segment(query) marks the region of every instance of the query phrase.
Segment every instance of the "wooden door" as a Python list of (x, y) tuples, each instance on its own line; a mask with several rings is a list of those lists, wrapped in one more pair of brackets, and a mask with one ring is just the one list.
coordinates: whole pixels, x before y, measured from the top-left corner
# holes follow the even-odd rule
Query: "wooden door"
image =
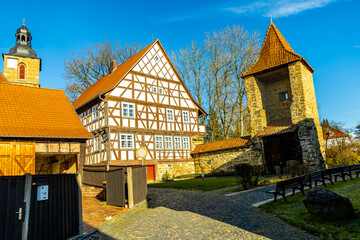
[(10, 240), (17, 239), (22, 239), (22, 225), (25, 213), (24, 196), (25, 176), (17, 176), (15, 177), (0, 177), (0, 195), (1, 193), (0, 202), (0, 239)]
[(124, 207), (125, 205), (125, 177), (124, 170), (122, 167), (121, 169), (109, 170), (106, 174), (106, 198), (107, 204), (115, 206)]
[(35, 142), (0, 142), (0, 176), (8, 176), (23, 175), (26, 173), (35, 174)]
[(147, 165), (147, 182), (154, 182), (155, 180), (155, 165)]
[(302, 163), (302, 157), (300, 144), (297, 137), (297, 134), (295, 133), (291, 133), (275, 135), (263, 138), (264, 146), (265, 159), (268, 172), (275, 173), (274, 168), (277, 164), (282, 170), (286, 165), (287, 160), (296, 160)]

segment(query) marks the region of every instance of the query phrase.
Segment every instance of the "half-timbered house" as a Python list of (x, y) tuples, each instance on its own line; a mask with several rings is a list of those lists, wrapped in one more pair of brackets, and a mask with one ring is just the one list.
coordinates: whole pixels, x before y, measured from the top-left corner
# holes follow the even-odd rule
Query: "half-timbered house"
[[(192, 142), (195, 138), (205, 134), (205, 127), (204, 118), (207, 112), (195, 101), (174, 67), (159, 40), (156, 40), (131, 58), (113, 69), (112, 73), (105, 76), (88, 88), (82, 94), (73, 104), (85, 127), (94, 136), (87, 143), (85, 164), (128, 165), (148, 165), (148, 180), (159, 180), (166, 171), (172, 176), (184, 175), (194, 173), (194, 162), (190, 154), (192, 147)], [(143, 159), (137, 156), (138, 148), (146, 148), (147, 154)]]

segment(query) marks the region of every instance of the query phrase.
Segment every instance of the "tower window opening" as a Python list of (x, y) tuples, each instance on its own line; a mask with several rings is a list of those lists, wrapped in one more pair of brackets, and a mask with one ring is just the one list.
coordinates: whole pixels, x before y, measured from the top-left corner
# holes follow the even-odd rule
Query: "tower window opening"
[(27, 37), (27, 43), (31, 42), (30, 41), (30, 37)]
[(290, 97), (288, 92), (282, 92), (280, 93), (279, 94), (279, 100), (280, 102), (284, 101), (289, 100), (289, 96)]
[(25, 38), (25, 36), (23, 34), (21, 37), (21, 41), (26, 41)]
[(25, 66), (24, 65), (20, 65), (19, 68), (19, 79), (25, 79)]
[(17, 41), (20, 41), (20, 35), (17, 36)]

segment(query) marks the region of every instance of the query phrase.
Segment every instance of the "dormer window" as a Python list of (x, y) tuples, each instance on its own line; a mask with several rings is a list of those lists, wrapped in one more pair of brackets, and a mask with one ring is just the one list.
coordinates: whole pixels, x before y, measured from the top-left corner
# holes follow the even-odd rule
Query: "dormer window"
[(329, 136), (334, 136), (334, 132), (333, 131), (329, 131)]

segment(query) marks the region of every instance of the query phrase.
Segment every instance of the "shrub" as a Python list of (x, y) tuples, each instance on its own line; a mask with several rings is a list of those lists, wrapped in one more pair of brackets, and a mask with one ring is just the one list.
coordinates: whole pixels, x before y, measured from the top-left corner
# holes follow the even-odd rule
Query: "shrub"
[(264, 166), (262, 165), (251, 166), (250, 164), (244, 163), (242, 164), (235, 165), (235, 173), (236, 175), (239, 179), (240, 185), (241, 183), (244, 188), (244, 189), (248, 189), (249, 187), (253, 187), (257, 185), (259, 176), (263, 173), (264, 169)]
[(355, 164), (360, 163), (360, 154), (359, 149), (357, 144), (342, 144), (342, 146), (334, 146), (326, 149), (326, 161), (328, 165), (328, 167), (333, 167), (347, 165)]
[(162, 179), (162, 181), (166, 182), (170, 180), (170, 175), (167, 171), (163, 174)]

